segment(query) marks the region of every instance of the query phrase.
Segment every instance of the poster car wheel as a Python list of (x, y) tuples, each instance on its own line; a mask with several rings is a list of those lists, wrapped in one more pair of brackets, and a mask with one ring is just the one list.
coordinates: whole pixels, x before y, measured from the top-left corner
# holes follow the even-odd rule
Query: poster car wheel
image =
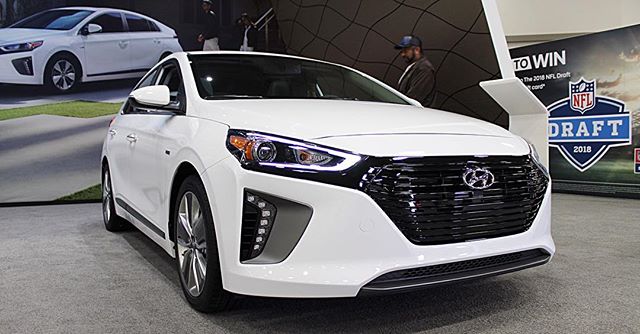
[(556, 249), (550, 234), (550, 179), (533, 147), (521, 138), (493, 124), (442, 111), (424, 108), (376, 79), (348, 67), (305, 58), (261, 53), (225, 52), (174, 53), (158, 64), (140, 81), (112, 123), (104, 142), (102, 158), (109, 163), (117, 211), (175, 258), (186, 300), (196, 309), (205, 312), (227, 309), (231, 294), (276, 297), (353, 297), (364, 294), (400, 291), (515, 271), (547, 263)]
[(51, 58), (48, 63), (45, 72), (45, 85), (49, 90), (61, 93), (71, 92), (78, 87), (80, 83), (79, 80), (82, 76), (82, 69), (80, 64), (76, 58), (70, 55), (58, 54)]

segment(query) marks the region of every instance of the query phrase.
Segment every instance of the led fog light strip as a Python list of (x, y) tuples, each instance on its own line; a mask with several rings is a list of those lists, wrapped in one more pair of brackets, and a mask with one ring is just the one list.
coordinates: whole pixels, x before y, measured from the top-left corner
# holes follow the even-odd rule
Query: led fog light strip
[(267, 241), (275, 220), (277, 209), (273, 204), (258, 196), (252, 193), (246, 191), (245, 198), (246, 202), (258, 211), (257, 223), (255, 226), (254, 236), (250, 248), (248, 258), (246, 260), (255, 258), (261, 254)]

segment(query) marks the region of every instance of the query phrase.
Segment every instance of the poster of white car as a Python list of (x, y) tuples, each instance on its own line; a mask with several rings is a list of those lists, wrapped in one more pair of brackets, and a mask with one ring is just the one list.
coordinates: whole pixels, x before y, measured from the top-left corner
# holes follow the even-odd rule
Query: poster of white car
[(120, 79), (141, 77), (161, 59), (174, 52), (182, 51), (175, 31), (157, 20), (134, 12), (107, 8), (79, 7), (68, 7), (39, 12), (0, 30), (0, 83), (35, 85), (44, 85), (53, 91), (61, 93), (71, 91), (84, 82)]

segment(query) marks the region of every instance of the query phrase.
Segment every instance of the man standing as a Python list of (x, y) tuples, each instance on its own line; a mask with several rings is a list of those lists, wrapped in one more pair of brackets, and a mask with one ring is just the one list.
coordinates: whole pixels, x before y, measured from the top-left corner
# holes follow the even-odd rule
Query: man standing
[(204, 28), (202, 33), (198, 37), (198, 42), (204, 43), (203, 47), (203, 51), (219, 51), (219, 21), (217, 16), (215, 12), (213, 12), (213, 4), (212, 0), (202, 0), (202, 8), (205, 13), (206, 18)]
[(398, 83), (399, 91), (407, 96), (416, 100), (421, 103), (424, 107), (429, 107), (434, 103), (435, 91), (435, 72), (433, 66), (426, 58), (423, 53), (421, 40), (417, 37), (410, 35), (403, 37), (399, 44), (394, 47), (400, 51), (401, 56), (409, 64)]
[(243, 31), (242, 38), (242, 43), (240, 47), (240, 51), (254, 51), (257, 32), (254, 24), (249, 17), (247, 13), (243, 13), (241, 17), (241, 22)]

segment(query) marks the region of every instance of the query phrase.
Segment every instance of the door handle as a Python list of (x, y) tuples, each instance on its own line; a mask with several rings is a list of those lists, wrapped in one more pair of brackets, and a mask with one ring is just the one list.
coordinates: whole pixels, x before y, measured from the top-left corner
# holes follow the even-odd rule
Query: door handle
[(120, 41), (119, 44), (119, 46), (123, 49), (127, 47), (129, 43), (128, 41)]
[(126, 137), (129, 142), (133, 143), (137, 142), (138, 138), (136, 134), (130, 134)]
[(117, 131), (113, 129), (111, 129), (107, 132), (112, 136), (115, 136), (117, 133)]

